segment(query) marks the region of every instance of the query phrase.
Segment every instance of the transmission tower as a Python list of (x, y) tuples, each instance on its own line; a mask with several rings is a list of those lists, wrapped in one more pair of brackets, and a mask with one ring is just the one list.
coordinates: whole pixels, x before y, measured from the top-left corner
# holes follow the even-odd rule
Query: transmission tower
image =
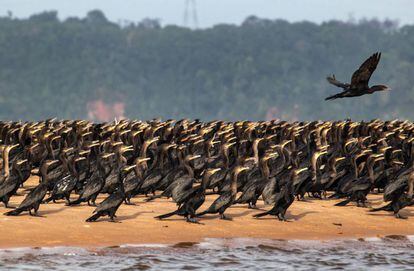
[(183, 19), (184, 26), (186, 26), (192, 28), (198, 28), (198, 20), (197, 11), (196, 0), (185, 0), (185, 7)]

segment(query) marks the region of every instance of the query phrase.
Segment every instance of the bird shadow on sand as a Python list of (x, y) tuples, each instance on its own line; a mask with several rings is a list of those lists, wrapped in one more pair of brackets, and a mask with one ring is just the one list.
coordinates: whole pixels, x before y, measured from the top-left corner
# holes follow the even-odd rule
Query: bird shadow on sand
[(262, 212), (266, 211), (266, 206), (262, 206), (260, 207), (256, 206), (256, 208), (249, 208), (245, 205), (237, 205), (229, 207), (232, 209), (246, 210), (257, 211), (264, 211)]
[[(287, 211), (285, 216), (287, 220), (287, 222), (295, 221), (299, 220), (309, 214), (315, 213), (319, 213), (318, 212), (312, 211), (303, 212), (299, 214), (295, 215), (293, 215), (289, 212), (291, 211)], [(255, 219), (262, 220), (278, 220), (278, 218), (276, 216), (272, 215), (268, 215), (268, 216), (257, 218)]]
[(149, 211), (140, 211), (138, 212), (133, 213), (135, 214), (127, 215), (122, 215), (117, 217), (116, 220), (118, 221), (122, 221), (126, 220), (133, 219), (137, 218), (139, 215), (147, 213), (153, 213)]
[(308, 211), (304, 212), (294, 215), (292, 215), (288, 210), (287, 212), (287, 217), (296, 220), (294, 221), (299, 220), (304, 217), (308, 215), (309, 214), (317, 213), (319, 212), (313, 211)]
[(67, 207), (74, 208), (85, 208), (83, 207), (94, 209), (92, 208), (96, 208), (98, 205), (97, 203), (94, 207), (94, 205), (88, 205), (87, 203), (83, 204), (83, 203), (81, 204), (76, 204), (66, 205)]
[(39, 210), (37, 214), (37, 215), (32, 216), (28, 213), (26, 213), (22, 214), (22, 216), (37, 217), (42, 218), (46, 218), (47, 216), (48, 215), (58, 213), (64, 210), (66, 208), (62, 207), (61, 208), (49, 210)]
[(298, 200), (297, 199), (296, 197), (295, 200), (297, 202), (312, 203), (314, 203), (316, 199), (317, 200), (321, 200), (320, 199), (310, 198), (306, 198)]
[(122, 215), (115, 217), (114, 221), (111, 221), (109, 217), (105, 216), (106, 217), (102, 217), (95, 221), (89, 222), (92, 224), (97, 224), (100, 222), (107, 222), (118, 223), (122, 223), (122, 221), (130, 220), (135, 218), (142, 214), (147, 213), (152, 213), (150, 212), (142, 211), (144, 212), (137, 212), (133, 214), (129, 215)]
[(60, 207), (62, 208), (47, 210), (40, 210), (39, 213), (39, 217), (47, 217), (44, 215), (48, 215), (58, 213), (64, 210), (66, 208), (64, 207)]
[[(386, 216), (392, 217), (394, 216), (393, 212), (385, 211), (381, 211), (377, 212), (368, 212), (368, 215), (376, 217), (388, 217)], [(405, 217), (414, 217), (414, 212), (412, 210), (402, 209), (404, 210), (400, 210), (399, 214)]]
[[(229, 221), (231, 221), (230, 219), (238, 218), (239, 217), (246, 216), (251, 214), (256, 211), (253, 209), (248, 209), (250, 210), (246, 210), (246, 211), (234, 214), (225, 214), (229, 219)], [(201, 220), (210, 220), (219, 219), (220, 215), (216, 214), (215, 215), (207, 214), (204, 216), (198, 218)]]

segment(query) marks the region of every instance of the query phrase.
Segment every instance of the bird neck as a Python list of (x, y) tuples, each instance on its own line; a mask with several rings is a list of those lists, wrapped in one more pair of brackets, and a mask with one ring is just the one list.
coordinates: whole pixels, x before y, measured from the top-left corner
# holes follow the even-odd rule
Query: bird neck
[(239, 173), (238, 171), (235, 171), (233, 175), (233, 178), (231, 184), (231, 191), (232, 195), (236, 195), (237, 193), (237, 184)]
[(375, 85), (371, 87), (368, 90), (369, 93), (372, 93), (380, 91), (384, 91), (388, 89), (386, 86), (380, 85)]
[(118, 182), (119, 190), (123, 195), (125, 194), (124, 181), (126, 177), (127, 176), (121, 173), (118, 176)]
[(209, 184), (211, 176), (213, 175), (208, 172), (206, 172), (203, 176), (203, 177), (202, 181), (201, 186), (203, 190), (206, 190)]
[(411, 173), (409, 177), (408, 186), (408, 193), (407, 193), (410, 198), (414, 197), (413, 196), (414, 188), (414, 173)]
[(268, 163), (269, 160), (263, 160), (262, 162), (261, 160), (262, 167), (261, 165), (261, 170), (264, 178), (268, 179), (270, 175), (270, 171)]
[(191, 166), (189, 161), (185, 161), (184, 164), (184, 168), (185, 168), (187, 172), (190, 177), (194, 177), (194, 171), (192, 167)]
[(4, 172), (4, 176), (7, 177), (10, 175), (9, 160), (9, 150), (7, 146), (6, 147), (5, 151), (4, 149), (3, 158), (3, 164)]

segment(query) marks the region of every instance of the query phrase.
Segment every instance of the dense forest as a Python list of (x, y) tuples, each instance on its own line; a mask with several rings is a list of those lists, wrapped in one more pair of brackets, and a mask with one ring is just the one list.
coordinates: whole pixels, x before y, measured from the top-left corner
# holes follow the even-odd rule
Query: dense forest
[[(113, 111), (117, 115), (138, 119), (163, 118), (200, 118), (205, 120), (221, 118), (226, 120), (280, 118), (290, 120), (331, 119), (414, 118), (414, 25), (399, 26), (389, 21), (366, 20), (354, 23), (335, 21), (318, 24), (308, 22), (292, 23), (281, 20), (271, 20), (249, 17), (240, 25), (221, 24), (207, 29), (191, 29), (175, 26), (162, 26), (155, 20), (145, 20), (141, 22), (121, 25), (108, 21), (101, 11), (92, 11), (84, 18), (70, 18), (60, 21), (56, 12), (46, 12), (23, 19), (0, 17), (0, 119), (33, 120), (51, 117), (66, 118), (88, 118), (103, 120), (112, 116), (104, 111)], [(393, 90), (388, 93), (380, 93), (353, 99), (341, 99), (329, 102), (324, 101), (325, 97), (339, 91), (325, 81), (325, 77), (333, 72), (339, 80), (347, 81), (362, 61), (375, 51), (382, 51), (382, 59), (376, 72), (371, 79), (371, 84), (382, 83), (391, 86)]]

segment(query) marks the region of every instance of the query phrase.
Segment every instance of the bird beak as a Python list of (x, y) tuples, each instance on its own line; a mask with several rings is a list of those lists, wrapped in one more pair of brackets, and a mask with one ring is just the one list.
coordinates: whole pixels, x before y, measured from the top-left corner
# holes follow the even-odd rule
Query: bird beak
[(26, 159), (23, 160), (21, 160), (17, 162), (17, 165), (20, 165), (29, 161)]
[(133, 146), (128, 146), (121, 148), (121, 153), (124, 153), (130, 151), (134, 151), (134, 150)]
[(278, 156), (278, 153), (272, 153), (268, 155), (268, 157), (269, 159), (274, 158)]
[(75, 162), (80, 162), (78, 161), (86, 160), (86, 158), (84, 157), (80, 157), (76, 159), (75, 158)]
[(52, 165), (59, 162), (59, 160), (52, 160), (47, 162), (48, 166)]
[(124, 172), (127, 172), (136, 167), (136, 165), (133, 165), (123, 168)]
[(140, 163), (141, 163), (151, 160), (151, 158), (138, 158), (137, 162)]
[(115, 155), (114, 153), (109, 153), (104, 155), (101, 157), (105, 159), (106, 158), (108, 158)]
[(187, 160), (191, 161), (201, 157), (200, 155), (194, 155), (188, 158), (190, 159)]
[(90, 153), (90, 150), (84, 150), (86, 151), (82, 151), (78, 153), (80, 156), (86, 155)]
[(213, 168), (215, 169), (211, 169), (210, 173), (211, 171), (211, 174), (213, 174), (221, 170), (220, 168)]
[(300, 173), (305, 171), (309, 169), (307, 168), (303, 168), (295, 171), (296, 174), (300, 174)]
[(149, 140), (148, 141), (149, 145), (150, 144), (157, 142), (159, 139), (159, 137), (155, 137)]
[(345, 157), (338, 157), (340, 158), (336, 158), (336, 162), (342, 161), (346, 159)]
[(64, 152), (65, 154), (73, 151), (75, 149), (72, 147), (65, 149), (61, 152)]
[(241, 167), (239, 171), (240, 172), (242, 172), (251, 168), (247, 167)]

